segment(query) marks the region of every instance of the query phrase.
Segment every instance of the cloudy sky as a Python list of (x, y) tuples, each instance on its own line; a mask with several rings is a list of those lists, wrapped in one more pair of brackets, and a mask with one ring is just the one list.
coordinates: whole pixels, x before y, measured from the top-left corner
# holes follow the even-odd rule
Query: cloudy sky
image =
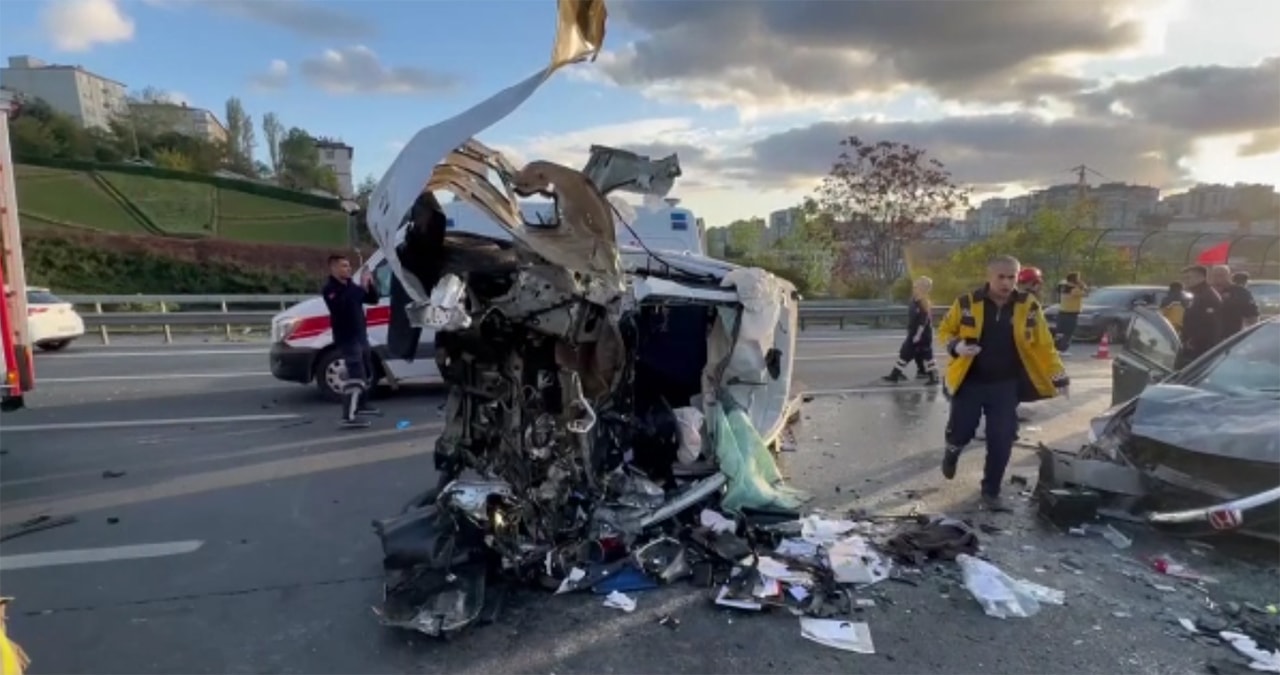
[[(838, 153), (838, 141), (849, 134), (921, 145), (947, 164), (959, 181), (986, 193), (1015, 193), (1030, 187), (1072, 180), (1067, 168), (1083, 162), (1109, 178), (1175, 189), (1196, 181), (1280, 181), (1280, 0), (612, 0), (606, 51), (597, 62), (563, 71), (522, 108), (482, 139), (524, 160), (541, 157), (579, 166), (592, 143), (624, 146), (652, 153), (678, 150), (686, 173), (676, 192), (712, 225), (789, 206), (811, 191)], [(267, 111), (316, 134), (340, 137), (356, 148), (357, 175), (380, 175), (413, 132), (465, 108), (545, 65), (554, 29), (553, 0), (368, 0), (353, 2), (318, 0), (13, 0), (4, 2), (0, 39), (7, 51), (81, 66), (139, 89), (151, 85), (220, 115), (227, 96), (240, 96), (256, 121)]]

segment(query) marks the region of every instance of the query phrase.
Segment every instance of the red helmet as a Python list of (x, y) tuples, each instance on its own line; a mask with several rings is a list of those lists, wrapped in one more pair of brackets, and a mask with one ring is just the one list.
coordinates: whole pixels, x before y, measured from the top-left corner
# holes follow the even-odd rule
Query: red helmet
[(1017, 283), (1021, 285), (1034, 285), (1043, 283), (1043, 276), (1041, 270), (1035, 267), (1024, 267), (1019, 273), (1017, 279)]

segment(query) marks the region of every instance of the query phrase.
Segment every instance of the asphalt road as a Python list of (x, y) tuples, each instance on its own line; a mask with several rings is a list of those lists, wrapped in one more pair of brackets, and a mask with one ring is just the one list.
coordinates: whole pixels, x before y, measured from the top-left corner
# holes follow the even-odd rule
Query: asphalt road
[[(1057, 608), (1017, 625), (985, 618), (962, 589), (942, 593), (932, 583), (892, 589), (870, 620), (878, 655), (848, 654), (803, 641), (792, 617), (731, 614), (711, 607), (705, 593), (680, 585), (638, 596), (641, 608), (631, 615), (600, 607), (599, 598), (521, 593), (497, 622), (447, 644), (381, 628), (370, 611), (380, 595), (380, 550), (369, 521), (398, 511), (405, 499), (435, 481), (429, 456), (443, 396), (432, 388), (410, 389), (379, 401), (387, 416), (365, 432), (336, 431), (336, 406), (317, 401), (311, 388), (277, 382), (268, 375), (262, 344), (189, 343), (166, 346), (137, 341), (108, 348), (75, 345), (68, 352), (38, 357), (39, 387), (28, 410), (4, 417), (0, 431), (4, 453), (0, 521), (7, 527), (42, 514), (76, 516), (79, 522), (6, 541), (0, 559), (4, 594), (15, 596), (9, 631), (34, 658), (33, 672), (87, 673), (588, 672), (977, 672), (1176, 672), (1197, 656), (1179, 642), (1134, 652), (1133, 637), (1160, 640), (1163, 628), (1103, 625), (1073, 607)], [(967, 457), (957, 480), (940, 486), (936, 466), (946, 406), (936, 392), (913, 383), (889, 387), (877, 383), (895, 357), (897, 333), (806, 333), (797, 362), (797, 385), (814, 394), (796, 430), (798, 449), (782, 456), (792, 483), (813, 493), (815, 506), (964, 512), (971, 508), (981, 460)], [(1055, 443), (1078, 442), (1084, 423), (1108, 404), (1107, 362), (1078, 357), (1069, 366), (1076, 383), (1072, 398), (1037, 404), (1023, 437)], [(1015, 564), (1037, 566), (1026, 546), (1052, 551), (1056, 538), (1027, 528), (1028, 514), (998, 515)], [(675, 632), (656, 623), (666, 613), (681, 618)], [(1115, 592), (1104, 583), (1090, 593), (1114, 602)], [(1029, 471), (1030, 454), (1017, 457), (1018, 471)]]

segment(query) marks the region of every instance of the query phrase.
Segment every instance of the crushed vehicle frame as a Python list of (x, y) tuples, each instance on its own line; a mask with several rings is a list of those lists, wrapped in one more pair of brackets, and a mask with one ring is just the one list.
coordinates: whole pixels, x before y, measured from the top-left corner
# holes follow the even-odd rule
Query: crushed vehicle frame
[[(460, 115), (420, 131), (397, 158), (370, 199), (369, 228), (393, 270), (388, 348), (397, 358), (414, 359), (422, 329), (436, 330), (435, 360), (448, 389), (444, 429), (435, 443), (437, 483), (409, 501), (402, 513), (373, 523), (384, 551), (385, 597), (377, 612), (384, 623), (433, 635), (448, 635), (480, 621), (497, 603), (493, 584), (530, 583), (553, 587), (567, 583), (576, 568), (614, 561), (617, 552), (667, 551), (656, 545), (681, 529), (670, 522), (700, 504), (717, 503), (732, 512), (753, 509), (793, 516), (802, 496), (784, 486), (770, 453), (797, 403), (790, 390), (798, 320), (798, 295), (793, 285), (767, 272), (695, 255), (618, 246), (614, 227), (627, 225), (615, 192), (664, 197), (681, 172), (676, 155), (656, 160), (621, 150), (594, 145), (584, 171), (537, 159), (518, 168), (473, 136), (514, 109), (557, 67), (593, 55), (601, 41), (603, 1), (560, 0), (560, 28), (554, 65)], [(448, 228), (438, 193), (447, 192), (479, 209), (501, 228), (505, 237)], [(531, 197), (549, 199), (555, 217), (547, 222), (525, 222), (519, 200)], [(558, 44), (566, 35), (579, 37), (579, 50), (563, 53)]]

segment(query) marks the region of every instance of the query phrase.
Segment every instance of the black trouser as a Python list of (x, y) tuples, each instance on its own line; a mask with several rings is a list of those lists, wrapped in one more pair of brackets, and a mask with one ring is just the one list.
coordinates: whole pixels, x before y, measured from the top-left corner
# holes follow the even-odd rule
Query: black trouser
[(347, 420), (354, 419), (357, 410), (364, 406), (363, 397), (369, 385), (372, 372), (372, 359), (370, 347), (366, 338), (347, 341), (338, 346), (343, 359), (346, 373), (343, 389), (343, 417)]
[(1078, 324), (1079, 313), (1073, 312), (1060, 312), (1057, 321), (1057, 325), (1056, 348), (1060, 351), (1067, 351), (1071, 344), (1072, 338)]
[(986, 417), (986, 456), (981, 487), (983, 495), (998, 496), (1011, 455), (1018, 429), (1017, 411), (1019, 400), (1017, 379), (998, 382), (967, 382), (962, 384), (952, 397), (946, 433), (946, 443), (951, 447), (962, 449), (973, 440), (982, 417)]

